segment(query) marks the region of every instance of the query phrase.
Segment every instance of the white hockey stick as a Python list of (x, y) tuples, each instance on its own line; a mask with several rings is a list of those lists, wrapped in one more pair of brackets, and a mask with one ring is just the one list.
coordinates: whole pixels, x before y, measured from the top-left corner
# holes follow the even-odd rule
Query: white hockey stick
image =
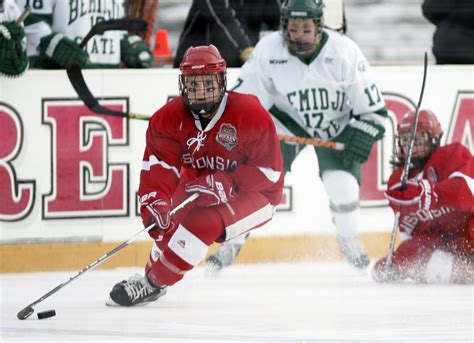
[(23, 11), (17, 19), (16, 18), (15, 24), (19, 25), (23, 23), (23, 22), (30, 13), (31, 11), (31, 7), (29, 6), (25, 6)]
[[(33, 307), (55, 293), (80, 276), (87, 272), (92, 270), (111, 257), (121, 250), (128, 246), (143, 234), (153, 228), (157, 224), (153, 223), (153, 224), (149, 226), (142, 229), (126, 241), (125, 241), (93, 262), (73, 276), (66, 281), (60, 284), (27, 306), (17, 313), (17, 319), (23, 320), (29, 317), (34, 311)], [(199, 193), (194, 193), (181, 203), (173, 209), (170, 213), (172, 215), (185, 206), (199, 197)]]
[[(416, 131), (416, 128), (418, 123), (419, 111), (421, 104), (424, 92), (425, 85), (427, 73), (427, 54), (425, 51), (424, 60), (424, 65), (423, 78), (421, 90), (419, 99), (416, 108), (413, 123), (410, 134), (409, 148), (407, 154), (404, 165), (403, 171), (401, 177), (401, 184), (400, 188), (403, 189), (405, 188), (407, 183), (410, 166)], [(394, 251), (400, 216), (400, 212), (396, 212), (395, 215), (394, 225), (392, 230), (390, 243), (385, 265), (387, 268), (391, 268)]]

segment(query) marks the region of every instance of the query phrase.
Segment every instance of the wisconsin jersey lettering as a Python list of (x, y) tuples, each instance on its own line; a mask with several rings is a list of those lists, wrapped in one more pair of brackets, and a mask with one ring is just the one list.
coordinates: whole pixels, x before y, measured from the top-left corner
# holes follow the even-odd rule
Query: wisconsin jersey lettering
[[(426, 208), (422, 208), (407, 214), (400, 218), (400, 230), (403, 235), (411, 236), (415, 230), (419, 233), (429, 230), (432, 232), (439, 230), (450, 230), (448, 228), (463, 227), (462, 222), (467, 224), (472, 207), (472, 193), (474, 189), (472, 181), (472, 177), (474, 174), (474, 165), (468, 162), (472, 159), (469, 151), (459, 143), (452, 143), (452, 144), (436, 148), (427, 163), (424, 165), (422, 170), (415, 171), (415, 175), (410, 175), (410, 180), (419, 180), (426, 179), (436, 183), (431, 196), (434, 203), (429, 204), (430, 209)], [(388, 188), (392, 187), (398, 183), (404, 168), (398, 167), (392, 174), (388, 182)]]

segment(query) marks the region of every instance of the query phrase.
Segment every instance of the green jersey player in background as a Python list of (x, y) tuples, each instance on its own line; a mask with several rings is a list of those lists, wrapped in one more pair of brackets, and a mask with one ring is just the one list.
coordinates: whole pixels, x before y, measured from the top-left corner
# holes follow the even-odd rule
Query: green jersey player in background
[(17, 0), (20, 6), (30, 5), (32, 11), (31, 15), (25, 20), (25, 29), (28, 43), (27, 51), (30, 58), (31, 68), (66, 68), (69, 64), (74, 63), (87, 68), (117, 68), (123, 63), (126, 67), (135, 68), (150, 68), (153, 58), (150, 50), (139, 36), (129, 36), (125, 31), (108, 31), (101, 35), (94, 36), (87, 44), (85, 50), (79, 47), (80, 42), (97, 22), (125, 17), (123, 0), (103, 0), (91, 1), (69, 0)]
[[(254, 94), (271, 113), (279, 133), (341, 142), (346, 145), (343, 152), (315, 147), (318, 159), (320, 175), (330, 202), (330, 208), (336, 228), (336, 237), (340, 251), (355, 268), (364, 269), (369, 265), (369, 260), (356, 236), (359, 228), (359, 192), (361, 164), (367, 161), (373, 144), (384, 136), (384, 124), (387, 114), (384, 101), (377, 87), (369, 64), (358, 46), (343, 34), (324, 28), (324, 5), (322, 0), (284, 0), (281, 10), (281, 31), (267, 35), (260, 40), (250, 58), (241, 69), (235, 91)], [(232, 264), (246, 237), (242, 236), (220, 245), (219, 250), (207, 259), (208, 271), (215, 271)], [(290, 171), (291, 164), (297, 155), (301, 146), (282, 143), (285, 172)]]
[(14, 0), (0, 0), (0, 76), (15, 77), (22, 75), (28, 66), (28, 58), (26, 52), (26, 43), (25, 34), (22, 22), (17, 22), (17, 21), (21, 15), (21, 11)]

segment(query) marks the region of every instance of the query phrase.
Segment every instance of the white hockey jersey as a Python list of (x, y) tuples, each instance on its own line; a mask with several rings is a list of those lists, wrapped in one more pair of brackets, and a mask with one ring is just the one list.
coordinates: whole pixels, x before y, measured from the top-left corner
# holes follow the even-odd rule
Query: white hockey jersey
[(283, 134), (308, 135), (315, 138), (327, 140), (338, 136), (350, 120), (350, 114), (359, 115), (361, 119), (369, 119), (383, 125), (383, 116), (374, 113), (385, 109), (385, 103), (375, 83), (371, 69), (365, 57), (357, 45), (350, 38), (331, 30), (324, 30), (322, 39), (316, 55), (308, 64), (290, 54), (281, 33), (275, 32), (262, 38), (256, 46), (251, 57), (241, 69), (237, 85), (232, 89), (238, 92), (253, 94), (257, 96), (265, 108), (270, 109), (278, 131)]
[[(43, 21), (39, 21), (25, 27), (25, 31), (28, 38), (28, 42), (27, 51), (29, 56), (39, 55), (39, 46), (41, 38), (53, 32), (63, 34), (74, 41), (79, 44), (95, 23), (101, 21), (124, 18), (124, 0), (104, 0), (90, 1), (68, 0), (51, 0), (33, 1), (33, 6), (31, 0), (18, 0), (20, 6), (27, 4), (31, 5), (32, 14), (41, 16), (38, 18), (48, 18)], [(125, 31), (108, 31), (101, 35), (96, 35), (87, 43), (87, 51), (89, 55), (90, 62), (94, 64), (115, 65), (120, 64), (120, 43)], [(51, 23), (47, 22), (51, 19)]]

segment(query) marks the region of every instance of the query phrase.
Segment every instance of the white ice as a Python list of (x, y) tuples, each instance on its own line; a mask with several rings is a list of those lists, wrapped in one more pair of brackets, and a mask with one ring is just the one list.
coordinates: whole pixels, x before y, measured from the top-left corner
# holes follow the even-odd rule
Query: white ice
[[(124, 268), (113, 270), (93, 270), (81, 276), (35, 307), (35, 313), (23, 322), (16, 318), (17, 312), (55, 287), (75, 275), (76, 271), (0, 275), (1, 300), (0, 339), (1, 343), (14, 342), (418, 342), (473, 342), (473, 286), (439, 286), (417, 285), (410, 283), (383, 285), (374, 283), (367, 274), (362, 275), (341, 262), (308, 264), (234, 265), (216, 277), (207, 277), (202, 267), (187, 274), (182, 282), (170, 288), (167, 295), (153, 304), (134, 308), (111, 308), (104, 305), (109, 291), (115, 283), (136, 273), (142, 272), (141, 268)], [(38, 321), (36, 313), (55, 308), (57, 316)]]

